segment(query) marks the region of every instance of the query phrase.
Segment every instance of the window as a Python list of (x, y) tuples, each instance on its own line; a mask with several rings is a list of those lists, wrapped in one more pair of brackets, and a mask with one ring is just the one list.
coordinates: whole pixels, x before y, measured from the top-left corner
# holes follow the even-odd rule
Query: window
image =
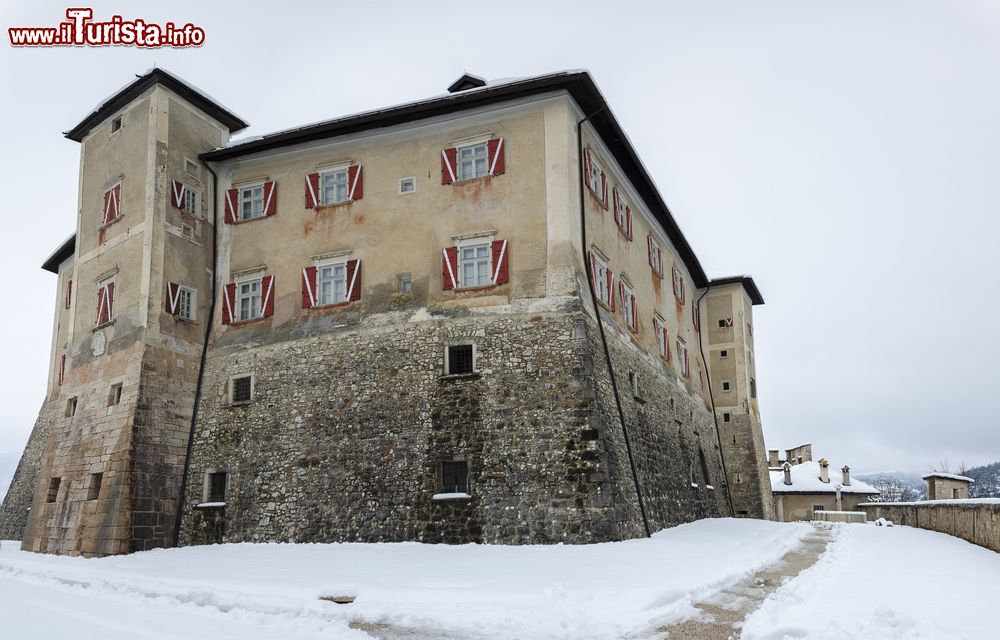
[(747, 332), (749, 336), (753, 336), (753, 332), (752, 325), (748, 322), (746, 325)]
[(110, 125), (110, 133), (113, 134), (118, 132), (122, 127), (122, 118), (123, 117), (119, 116), (112, 119)]
[(198, 164), (194, 161), (185, 157), (184, 165), (184, 169), (187, 174), (197, 179), (200, 177), (200, 169)]
[(613, 274), (608, 268), (607, 263), (600, 257), (598, 257), (596, 253), (592, 252), (592, 272), (594, 289), (599, 301), (610, 308), (613, 304), (612, 286), (613, 280)]
[(258, 218), (264, 215), (264, 184), (257, 184), (239, 188), (238, 193), (238, 212), (240, 220), (249, 220)]
[(246, 375), (233, 377), (231, 380), (231, 404), (237, 404), (248, 403), (252, 400), (253, 390), (253, 380), (252, 376)]
[(683, 305), (685, 301), (685, 286), (684, 279), (679, 270), (675, 267), (672, 268), (673, 291), (676, 299)]
[(624, 277), (620, 285), (620, 293), (622, 306), (623, 318), (628, 328), (634, 332), (638, 332), (637, 303), (633, 289), (625, 282)]
[(65, 292), (65, 298), (64, 305), (65, 309), (69, 309), (71, 307), (72, 299), (72, 280), (70, 279), (66, 281)]
[(699, 306), (696, 301), (692, 306), (692, 317), (694, 329), (700, 333), (700, 310)]
[(614, 188), (614, 212), (615, 220), (620, 232), (627, 238), (631, 240), (632, 236), (632, 219), (631, 208), (623, 193), (618, 188)]
[(459, 246), (459, 277), (461, 286), (465, 288), (486, 286), (491, 284), (491, 258), (490, 251), (491, 243), (487, 243), (463, 246)]
[(688, 356), (688, 350), (685, 344), (678, 340), (676, 343), (676, 348), (681, 371), (684, 376), (689, 376), (690, 372)]
[(593, 154), (589, 148), (585, 152), (584, 164), (585, 162), (585, 175), (588, 187), (598, 198), (606, 209), (607, 207), (607, 182), (605, 172), (599, 162), (595, 159)]
[(227, 499), (228, 479), (228, 472), (220, 470), (211, 470), (206, 473), (205, 494), (206, 502), (213, 503), (225, 503)]
[(113, 276), (102, 279), (98, 283), (98, 291), (97, 314), (96, 325), (101, 326), (110, 323), (114, 317), (114, 300), (115, 278)]
[(728, 358), (728, 350), (720, 350), (720, 358), (724, 358), (722, 359)]
[(401, 293), (408, 293), (412, 291), (412, 279), (411, 274), (400, 274), (397, 276), (398, 290)]
[(180, 196), (180, 209), (188, 213), (195, 215), (199, 215), (201, 210), (200, 205), (200, 192), (197, 190), (187, 185), (183, 185)]
[(822, 505), (813, 505), (812, 510), (813, 508), (814, 515), (816, 512), (820, 512), (825, 511), (825, 507)]
[(61, 480), (60, 476), (51, 478), (47, 494), (46, 502), (51, 503), (56, 502), (58, 495)]
[(112, 406), (120, 404), (122, 395), (123, 383), (118, 383), (111, 386), (109, 393), (108, 402), (108, 406)]
[(722, 391), (726, 392), (730, 392), (731, 390), (731, 385), (730, 381), (722, 381), (721, 385), (722, 389)]
[[(727, 423), (731, 422), (732, 417), (730, 412), (724, 412), (723, 415), (723, 423)], [(735, 441), (735, 436), (734, 439)]]
[(702, 447), (699, 445), (699, 457), (704, 483), (708, 486), (712, 485), (711, 477), (710, 477), (708, 464)]
[(105, 191), (103, 195), (103, 209), (101, 226), (107, 225), (115, 221), (121, 217), (121, 181)]
[(343, 303), (347, 301), (347, 268), (346, 261), (317, 267), (317, 281), (318, 305), (327, 305)]
[(196, 291), (188, 287), (180, 286), (178, 292), (177, 315), (182, 319), (190, 321), (195, 321), (196, 307)]
[(634, 399), (642, 400), (643, 396), (642, 397), (640, 382), (638, 373), (629, 370), (628, 374), (629, 384)]
[(663, 265), (662, 250), (658, 242), (650, 235), (648, 238), (648, 258), (650, 266), (656, 275), (661, 278), (663, 277)]
[(257, 318), (261, 316), (261, 279), (256, 279), (237, 283), (237, 316), (239, 321), (245, 321)]
[(666, 360), (670, 360), (671, 354), (669, 347), (669, 334), (663, 319), (658, 314), (654, 316), (653, 322), (654, 332), (656, 336), (658, 351), (660, 356)]
[(440, 489), (442, 493), (469, 493), (468, 480), (468, 466), (466, 461), (446, 461), (441, 463), (441, 480)]
[(750, 378), (750, 394), (751, 398), (755, 398), (757, 397), (757, 393), (755, 380), (754, 378)]
[(348, 201), (348, 168), (343, 168), (320, 173), (320, 196), (322, 205), (328, 205), (342, 203)]
[(458, 180), (462, 181), (486, 176), (488, 173), (488, 151), (486, 143), (481, 143), (457, 148), (458, 174)]
[(87, 500), (89, 501), (98, 499), (100, 495), (100, 492), (103, 480), (103, 473), (92, 473), (89, 477), (88, 493)]
[(447, 373), (451, 375), (460, 374), (468, 374), (474, 372), (474, 348), (472, 344), (464, 344), (460, 345), (451, 345), (447, 347)]
[(68, 399), (67, 402), (64, 415), (67, 417), (71, 417), (75, 415), (77, 407), (78, 400), (75, 396)]
[(416, 190), (416, 177), (407, 177), (399, 180), (399, 185), (398, 189), (400, 194), (405, 194), (414, 193)]

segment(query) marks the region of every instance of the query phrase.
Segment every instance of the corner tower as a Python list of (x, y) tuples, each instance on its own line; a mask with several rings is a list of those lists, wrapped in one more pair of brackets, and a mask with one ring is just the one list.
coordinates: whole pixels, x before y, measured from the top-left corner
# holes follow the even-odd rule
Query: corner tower
[[(78, 208), (75, 237), (45, 265), (60, 275), (48, 393), (27, 451), (36, 451), (34, 464), (22, 465), (13, 485), (30, 488), (32, 499), (22, 540), (23, 549), (60, 554), (109, 555), (170, 545), (173, 531), (210, 294), (213, 243), (212, 182), (197, 154), (227, 143), (230, 133), (247, 124), (178, 78), (155, 68), (113, 95), (65, 135), (81, 144)], [(24, 506), (5, 505), (3, 518), (16, 521)]]

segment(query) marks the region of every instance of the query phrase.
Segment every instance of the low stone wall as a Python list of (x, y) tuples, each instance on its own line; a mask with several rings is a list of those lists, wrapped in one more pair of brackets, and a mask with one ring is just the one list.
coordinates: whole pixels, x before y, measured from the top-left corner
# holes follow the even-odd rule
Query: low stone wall
[(899, 503), (866, 503), (858, 506), (868, 514), (869, 519), (885, 518), (897, 524), (916, 527), (949, 534), (1000, 553), (1000, 498), (991, 500), (952, 500)]
[(843, 523), (866, 523), (867, 520), (866, 513), (862, 511), (816, 511), (813, 516), (813, 520), (822, 522)]

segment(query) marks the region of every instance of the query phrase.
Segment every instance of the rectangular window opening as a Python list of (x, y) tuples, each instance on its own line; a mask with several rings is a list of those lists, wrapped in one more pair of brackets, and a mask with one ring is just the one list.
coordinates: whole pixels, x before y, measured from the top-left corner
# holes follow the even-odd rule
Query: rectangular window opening
[(115, 133), (122, 128), (122, 118), (123, 117), (119, 116), (112, 119), (110, 126), (110, 133)]
[(75, 415), (78, 401), (77, 397), (72, 397), (67, 400), (65, 411), (65, 417), (71, 417)]
[(732, 417), (730, 412), (724, 412), (723, 415), (723, 422), (727, 423), (731, 422)]
[(249, 403), (252, 399), (252, 376), (240, 376), (232, 379), (232, 397), (231, 401), (233, 404), (242, 403)]
[(488, 156), (487, 143), (478, 144), (457, 148), (457, 158), (459, 173), (458, 180), (467, 180), (486, 176), (488, 171), (488, 165), (487, 160)]
[(111, 386), (108, 399), (108, 406), (112, 406), (120, 404), (122, 395), (123, 383), (118, 383)]
[(727, 392), (731, 391), (731, 385), (730, 381), (722, 381), (721, 386), (722, 384), (722, 391)]
[(491, 284), (491, 257), (490, 242), (459, 247), (459, 268), (461, 287), (466, 288), (482, 287)]
[(474, 350), (472, 344), (465, 344), (461, 345), (452, 345), (448, 347), (448, 373), (453, 375), (456, 374), (466, 374), (474, 372)]
[(412, 276), (409, 274), (401, 274), (397, 277), (398, 287), (398, 291), (401, 293), (408, 293), (412, 291)]
[(329, 305), (347, 302), (348, 296), (347, 267), (345, 262), (322, 266), (317, 268), (317, 279), (318, 305)]
[(99, 472), (90, 474), (90, 479), (88, 489), (88, 494), (87, 501), (96, 500), (100, 497), (100, 492), (103, 480), (103, 473)]
[(178, 301), (178, 316), (182, 319), (190, 321), (195, 321), (195, 290), (183, 286), (179, 288)]
[(225, 503), (227, 498), (227, 489), (228, 473), (225, 471), (214, 471), (208, 473), (207, 490), (207, 501), (211, 503)]
[(414, 193), (416, 190), (416, 181), (415, 177), (407, 177), (399, 180), (399, 194), (405, 194)]
[(721, 350), (720, 353), (720, 358), (728, 358), (728, 350)]
[(56, 502), (58, 495), (61, 480), (60, 476), (51, 478), (47, 494), (46, 503), (52, 503)]
[(440, 491), (443, 493), (469, 493), (468, 480), (468, 464), (464, 461), (446, 461), (441, 463), (441, 480)]
[(261, 279), (257, 279), (248, 281), (237, 283), (237, 298), (238, 320), (245, 321), (257, 318), (261, 316)]
[(258, 218), (264, 215), (264, 187), (262, 184), (239, 188), (239, 220), (249, 220)]
[(348, 186), (348, 171), (345, 167), (344, 169), (329, 171), (320, 174), (320, 178), (321, 204), (326, 205), (337, 204), (347, 202), (349, 193)]

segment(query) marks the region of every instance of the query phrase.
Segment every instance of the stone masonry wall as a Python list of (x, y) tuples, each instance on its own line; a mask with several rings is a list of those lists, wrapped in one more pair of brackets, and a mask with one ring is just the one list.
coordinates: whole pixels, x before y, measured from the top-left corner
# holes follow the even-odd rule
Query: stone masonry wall
[(858, 509), (866, 512), (869, 521), (884, 517), (898, 525), (912, 526), (948, 534), (1000, 553), (1000, 502), (970, 501), (964, 504), (957, 501), (926, 501), (917, 503), (866, 503), (858, 505)]
[(0, 510), (0, 540), (21, 540), (28, 522), (28, 516), (38, 479), (38, 474), (42, 456), (47, 444), (52, 423), (61, 408), (57, 401), (49, 401), (43, 404), (30, 435)]
[[(569, 298), (535, 313), (526, 304), (499, 314), (459, 310), (428, 318), (424, 310), (367, 316), (362, 323), (349, 313), (328, 314), (325, 328), (314, 335), (258, 346), (245, 344), (213, 349), (208, 360), (183, 511), (182, 545), (221, 541), (392, 541), (522, 543), (589, 542), (620, 538), (614, 524), (611, 479), (603, 471), (607, 454), (593, 415), (590, 353), (576, 299)], [(470, 500), (437, 501), (439, 462), (463, 456), (469, 467)], [(202, 501), (205, 469), (224, 468), (230, 473), (229, 497), (223, 510), (194, 508)], [(446, 344), (473, 342), (478, 373), (461, 376), (443, 376)], [(254, 400), (245, 406), (229, 406), (227, 385), (231, 375), (253, 373)]]

